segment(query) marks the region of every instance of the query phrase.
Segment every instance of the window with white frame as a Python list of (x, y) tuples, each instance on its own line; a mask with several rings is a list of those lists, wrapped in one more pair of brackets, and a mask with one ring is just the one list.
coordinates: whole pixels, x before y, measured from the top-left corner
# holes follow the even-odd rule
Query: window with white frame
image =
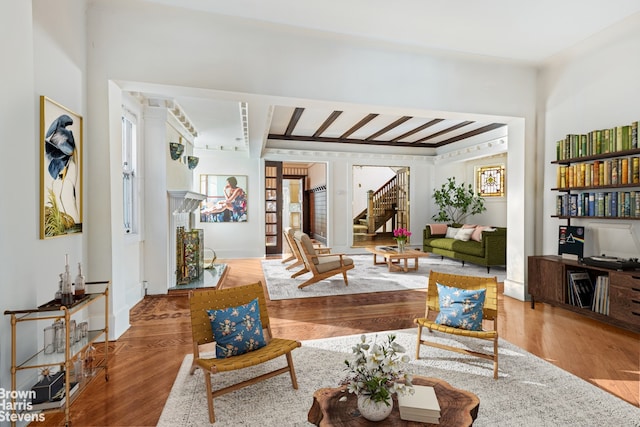
[(122, 162), (123, 184), (123, 227), (125, 234), (138, 234), (138, 197), (136, 173), (137, 163), (137, 136), (136, 125), (137, 119), (133, 114), (125, 110), (122, 116)]

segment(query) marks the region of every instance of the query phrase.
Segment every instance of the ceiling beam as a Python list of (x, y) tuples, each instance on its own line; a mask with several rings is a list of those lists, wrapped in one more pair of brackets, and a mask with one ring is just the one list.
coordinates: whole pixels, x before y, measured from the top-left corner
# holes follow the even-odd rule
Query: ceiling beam
[[(361, 139), (357, 139), (336, 137), (316, 137), (300, 135), (269, 134), (267, 139), (274, 140), (309, 142), (332, 143), (362, 144), (367, 145), (387, 146), (396, 147), (416, 147), (416, 144), (409, 142), (391, 142), (387, 140), (374, 140), (370, 141)], [(431, 145), (423, 144), (425, 148), (433, 147)]]
[(450, 127), (441, 131), (435, 133), (418, 140), (415, 141), (415, 143), (421, 143), (439, 136), (453, 131), (468, 125), (474, 123), (473, 121), (465, 121)]
[(304, 108), (298, 107), (296, 107), (288, 124), (287, 128), (285, 132), (285, 135), (290, 135), (292, 134), (294, 129), (302, 115), (304, 111)]
[(319, 137), (342, 113), (344, 111), (338, 111), (336, 110), (331, 113), (328, 117), (316, 131), (313, 135), (313, 137)]
[(402, 140), (412, 135), (428, 128), (434, 125), (443, 121), (445, 119), (434, 119), (424, 124), (419, 126), (414, 129), (391, 140), (393, 142), (397, 142)]
[(339, 139), (345, 139), (356, 131), (364, 126), (380, 114), (374, 113), (370, 113), (339, 137), (341, 138)]
[(382, 135), (393, 129), (397, 127), (403, 123), (414, 117), (410, 116), (403, 116), (387, 126), (381, 129), (377, 132), (373, 134), (366, 138), (364, 139), (367, 141), (375, 140), (378, 136)]
[(502, 127), (507, 125), (500, 123), (494, 123), (487, 125), (469, 132), (451, 138), (432, 145), (434, 147), (439, 147), (453, 143), (474, 136), (491, 131), (492, 130)]

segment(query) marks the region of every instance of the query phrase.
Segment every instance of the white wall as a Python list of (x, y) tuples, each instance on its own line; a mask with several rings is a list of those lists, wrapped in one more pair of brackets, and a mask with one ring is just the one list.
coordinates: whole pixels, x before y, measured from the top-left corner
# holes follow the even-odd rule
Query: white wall
[[(55, 293), (55, 276), (48, 276), (34, 267), (34, 259), (30, 254), (35, 251), (39, 257), (43, 257), (46, 247), (38, 240), (39, 232), (39, 159), (38, 135), (39, 131), (39, 110), (37, 96), (34, 92), (34, 53), (31, 3), (20, 0), (10, 0), (3, 3), (0, 19), (0, 52), (4, 58), (11, 58), (12, 66), (3, 70), (3, 77), (0, 81), (0, 93), (5, 101), (0, 104), (0, 127), (3, 131), (4, 137), (1, 143), (3, 148), (14, 154), (0, 156), (0, 176), (4, 183), (21, 183), (21, 185), (3, 185), (2, 190), (2, 220), (0, 224), (0, 291), (0, 311), (30, 307), (38, 303), (37, 289), (40, 281), (43, 288), (47, 283)], [(4, 316), (0, 321), (0, 387), (8, 391), (11, 387), (10, 378), (10, 316)], [(35, 348), (36, 342), (32, 342), (18, 354), (26, 354)]]
[[(96, 87), (89, 100), (98, 109), (105, 101), (99, 89), (108, 79), (132, 82), (150, 82), (238, 93), (249, 100), (251, 146), (261, 146), (266, 124), (264, 111), (255, 114), (253, 97), (268, 104), (270, 97), (287, 97), (377, 105), (381, 110), (414, 109), (464, 113), (468, 117), (481, 113), (490, 118), (502, 117), (506, 121), (523, 116), (527, 123), (535, 123), (535, 72), (532, 68), (478, 58), (454, 56), (432, 56), (419, 53), (393, 50), (355, 41), (336, 44), (334, 40), (305, 33), (294, 33), (245, 20), (161, 7), (135, 1), (110, 0), (92, 2), (89, 12), (89, 36), (93, 42), (90, 51), (89, 88)], [(350, 223), (344, 213), (350, 210), (350, 160), (332, 157), (327, 160), (328, 166), (330, 223), (329, 242), (333, 247), (349, 249)], [(222, 245), (220, 255), (261, 256), (263, 226), (250, 219), (249, 224), (228, 224), (234, 231), (215, 236)], [(533, 153), (535, 129), (521, 126), (519, 137), (512, 137), (514, 154), (509, 157), (513, 169), (526, 173), (529, 166), (525, 161), (526, 155)], [(509, 228), (516, 236), (527, 236), (524, 191), (512, 193), (518, 217)], [(427, 221), (429, 199), (412, 198), (412, 224), (420, 224), (420, 230)], [(508, 269), (515, 274), (507, 278), (517, 290), (515, 297), (524, 294), (524, 267)], [(513, 242), (513, 264), (523, 264), (528, 244), (526, 239)], [(95, 133), (92, 137), (98, 142), (105, 142), (105, 135)], [(244, 160), (231, 169), (243, 168), (252, 161)], [(520, 179), (523, 186), (533, 186), (533, 180)], [(207, 166), (198, 167), (198, 173), (208, 172)], [(257, 158), (260, 154), (253, 151), (250, 157)], [(251, 218), (258, 218), (261, 214), (254, 212)], [(96, 115), (96, 122), (105, 119)]]
[[(130, 0), (4, 0), (0, 9), (0, 50), (12, 65), (4, 67), (0, 87), (3, 102), (0, 118), (5, 154), (0, 161), (4, 185), (0, 280), (0, 306), (4, 309), (31, 307), (51, 299), (66, 252), (74, 264), (82, 260), (88, 280), (112, 278), (113, 337), (128, 326), (128, 293), (132, 282), (167, 264), (165, 247), (156, 258), (145, 240), (145, 266), (127, 277), (126, 254), (139, 251), (140, 243), (132, 245), (118, 234), (121, 210), (118, 118), (122, 100), (117, 86), (109, 81), (150, 82), (271, 97), (289, 97), (380, 106), (380, 112), (411, 109), (459, 113), (467, 117), (479, 114), (504, 117), (509, 126), (508, 183), (508, 274), (504, 293), (523, 297), (526, 254), (555, 252), (558, 221), (550, 219), (555, 202), (552, 188), (556, 170), (549, 165), (555, 154), (555, 141), (567, 134), (624, 124), (638, 119), (640, 57), (632, 54), (640, 43), (640, 16), (635, 16), (579, 46), (570, 58), (558, 58), (542, 71), (538, 84), (536, 69), (474, 57), (428, 55), (353, 41), (340, 43), (296, 30), (280, 30), (245, 20), (172, 9)], [(39, 240), (39, 95), (46, 95), (84, 117), (84, 231), (81, 235)], [(249, 176), (250, 208), (249, 224), (226, 224), (208, 230), (207, 237), (222, 256), (262, 256), (264, 228), (260, 210), (262, 173), (260, 151), (249, 156), (213, 154), (196, 169), (196, 173), (244, 173)], [(363, 163), (364, 156), (337, 156), (307, 153), (304, 160), (327, 163), (331, 246), (348, 248), (350, 206), (351, 166)], [(432, 160), (407, 160), (411, 168), (412, 232), (419, 233), (434, 212), (430, 196), (423, 191), (438, 184)], [(165, 198), (151, 197), (146, 208), (166, 214), (165, 159), (161, 162), (144, 171), (145, 185), (152, 197), (157, 185)], [(0, 324), (0, 387), (9, 388), (9, 322), (5, 315)], [(267, 114), (259, 110), (250, 124), (251, 147), (261, 147)], [(166, 224), (155, 224), (147, 213), (145, 239), (156, 226), (166, 229)], [(155, 147), (146, 147), (145, 166), (151, 161)], [(27, 354), (35, 345), (36, 338), (18, 351)], [(147, 141), (164, 141), (164, 132), (156, 140), (147, 135)], [(386, 157), (388, 164), (398, 164), (398, 158)]]
[[(3, 156), (3, 176), (8, 185), (2, 198), (20, 209), (4, 209), (1, 255), (10, 268), (2, 268), (2, 305), (19, 308), (45, 302), (54, 293), (64, 254), (68, 253), (72, 263), (82, 260), (88, 279), (112, 279), (112, 337), (117, 337), (127, 328), (131, 288), (158, 269), (167, 268), (166, 244), (155, 257), (152, 235), (156, 231), (166, 234), (166, 223), (155, 223), (153, 218), (166, 216), (166, 134), (144, 135), (150, 146), (145, 147), (145, 241), (131, 243), (120, 234), (122, 210), (119, 115), (123, 97), (118, 91), (119, 82), (149, 82), (240, 93), (268, 97), (289, 97), (380, 106), (380, 111), (421, 110), (526, 118), (527, 123), (535, 123), (535, 71), (530, 68), (473, 57), (424, 55), (356, 41), (340, 43), (314, 35), (276, 29), (244, 20), (166, 8), (132, 0), (32, 0), (9, 0), (2, 2), (2, 50), (13, 66), (4, 68), (2, 81), (3, 109), (4, 145), (20, 140), (20, 163), (15, 156)], [(39, 122), (38, 97), (43, 93), (85, 117), (84, 152), (84, 232), (79, 235), (41, 241), (38, 237), (39, 213)], [(357, 156), (318, 156), (310, 152), (305, 160), (326, 162), (331, 227), (329, 241), (342, 248), (349, 249), (351, 167), (364, 162)], [(250, 210), (249, 224), (224, 224), (209, 231), (207, 237), (222, 256), (261, 256), (264, 245), (261, 211)], [(196, 173), (244, 173), (249, 176), (250, 206), (258, 210), (261, 203), (262, 165), (259, 152), (247, 157), (216, 154), (196, 169)], [(429, 198), (418, 192), (419, 186), (432, 186), (430, 160), (410, 158), (414, 233), (419, 233), (432, 212)], [(534, 131), (522, 126), (517, 155), (508, 157), (514, 168), (528, 169), (524, 158), (534, 144)], [(261, 146), (267, 115), (254, 110), (250, 127), (251, 146)], [(8, 368), (8, 322), (4, 318), (0, 348), (0, 382), (6, 385)], [(144, 265), (130, 273), (126, 254), (139, 253), (144, 246)], [(521, 209), (526, 206), (522, 192), (512, 195)], [(405, 159), (389, 156), (380, 158), (394, 165)], [(524, 221), (518, 222), (515, 232), (524, 231)], [(526, 238), (516, 252), (525, 253)], [(512, 279), (522, 287), (523, 276)], [(148, 112), (142, 111), (145, 130)], [(159, 161), (151, 162), (157, 148)]]
[[(68, 253), (72, 269), (80, 261), (86, 266), (87, 259), (83, 244), (87, 237), (86, 233), (44, 240), (39, 240), (40, 210), (40, 119), (39, 96), (45, 95), (86, 118), (85, 70), (86, 66), (84, 2), (70, 0), (64, 14), (56, 10), (56, 5), (44, 0), (7, 0), (2, 3), (0, 17), (0, 51), (4, 58), (10, 58), (10, 66), (3, 67), (0, 91), (2, 99), (0, 127), (3, 131), (2, 145), (5, 151), (0, 162), (0, 174), (3, 183), (0, 252), (1, 265), (0, 272), (0, 310), (31, 308), (53, 299), (57, 287), (58, 276), (64, 269), (64, 255)], [(10, 316), (4, 316), (0, 321), (0, 388), (10, 389)], [(41, 325), (30, 325), (20, 329), (23, 335), (18, 345), (18, 358), (31, 353), (42, 336)], [(37, 370), (30, 370), (19, 376), (18, 387), (29, 387), (37, 376)], [(88, 279), (96, 279), (92, 271), (85, 268)], [(83, 194), (86, 203), (86, 179)], [(84, 215), (86, 227), (87, 210)]]
[(327, 168), (325, 163), (313, 163), (308, 170), (308, 180), (307, 184), (308, 188), (312, 189), (326, 184), (326, 170)]
[[(433, 187), (427, 190), (440, 189), (442, 185), (447, 183), (447, 178), (455, 176), (457, 185), (464, 184), (466, 188), (470, 183), (475, 190), (475, 168), (482, 166), (506, 164), (507, 159), (506, 155), (501, 155), (496, 157), (484, 158), (469, 161), (454, 163), (449, 163), (435, 168), (438, 178)], [(507, 227), (507, 222), (508, 206), (506, 197), (487, 197), (483, 199), (486, 211), (482, 213), (468, 216), (463, 223)], [(434, 213), (437, 213), (437, 208), (434, 204)]]
[(255, 258), (264, 256), (265, 251), (264, 236), (264, 195), (261, 189), (264, 188), (264, 166), (259, 159), (249, 158), (246, 152), (216, 152), (195, 149), (195, 154), (201, 158), (193, 176), (194, 191), (199, 192), (200, 174), (209, 174), (231, 176), (236, 175), (247, 175), (247, 188), (244, 189), (248, 195), (247, 210), (247, 222), (201, 223), (197, 214), (195, 228), (203, 228), (205, 246), (214, 250), (218, 258)]
[[(599, 35), (578, 45), (569, 57), (558, 58), (546, 67), (541, 74), (540, 83), (541, 107), (544, 111), (545, 132), (542, 136), (544, 145), (543, 160), (537, 167), (544, 180), (541, 198), (544, 202), (541, 214), (536, 223), (539, 230), (535, 253), (540, 254), (557, 254), (558, 226), (567, 223), (550, 217), (555, 213), (555, 198), (558, 193), (550, 191), (556, 184), (556, 166), (549, 163), (556, 158), (556, 141), (572, 133), (586, 133), (592, 130), (625, 125), (640, 119), (639, 101), (640, 97), (640, 57), (634, 54), (640, 45), (640, 14), (632, 17)], [(596, 228), (613, 224), (631, 227), (636, 238), (640, 241), (640, 224), (636, 221), (613, 220), (609, 221), (572, 220), (570, 224)], [(586, 242), (592, 252), (584, 255), (595, 255), (600, 253), (599, 249)], [(637, 257), (640, 247), (635, 250), (618, 256)], [(633, 236), (627, 235), (627, 239), (631, 240)], [(587, 234), (586, 239), (593, 235)]]
[[(507, 206), (508, 202), (506, 196), (501, 197), (485, 197), (484, 200), (485, 207), (487, 208), (485, 212), (472, 216), (467, 222), (471, 222), (477, 224), (484, 224), (503, 227), (507, 227), (507, 215), (508, 211)], [(507, 178), (505, 181), (505, 186), (509, 184), (508, 176), (510, 172), (506, 170), (506, 165), (508, 160), (506, 152), (505, 154), (487, 157), (466, 162), (467, 175), (469, 177), (467, 182), (472, 184), (476, 188), (475, 178), (476, 179), (475, 171), (478, 167), (495, 166), (504, 165)]]

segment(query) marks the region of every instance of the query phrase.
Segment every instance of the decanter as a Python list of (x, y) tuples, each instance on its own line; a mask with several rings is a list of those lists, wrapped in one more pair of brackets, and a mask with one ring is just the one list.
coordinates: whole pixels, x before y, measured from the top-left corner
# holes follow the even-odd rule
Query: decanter
[(79, 298), (85, 295), (85, 278), (83, 274), (82, 275), (82, 270), (81, 263), (78, 263), (78, 274), (75, 279), (75, 295), (79, 297)]

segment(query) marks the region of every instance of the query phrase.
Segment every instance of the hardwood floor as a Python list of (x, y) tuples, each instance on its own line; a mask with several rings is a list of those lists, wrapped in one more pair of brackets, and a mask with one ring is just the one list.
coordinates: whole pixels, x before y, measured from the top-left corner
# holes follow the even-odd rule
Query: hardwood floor
[[(156, 425), (182, 360), (192, 349), (187, 296), (148, 296), (131, 310), (131, 326), (117, 341), (110, 344), (109, 382), (102, 376), (95, 378), (71, 408), (73, 426), (152, 426)], [(500, 297), (499, 333), (502, 338), (534, 354), (635, 405), (640, 407), (640, 335), (610, 326), (546, 304), (537, 304), (533, 311), (529, 304), (506, 297)], [(275, 301), (268, 302), (274, 335), (301, 340), (413, 327), (413, 319), (424, 314), (425, 291), (403, 291), (395, 292)], [(229, 264), (230, 270), (223, 286), (230, 287), (264, 280), (260, 259), (220, 260)], [(51, 426), (64, 425), (62, 414), (47, 414), (45, 422), (30, 424)]]

